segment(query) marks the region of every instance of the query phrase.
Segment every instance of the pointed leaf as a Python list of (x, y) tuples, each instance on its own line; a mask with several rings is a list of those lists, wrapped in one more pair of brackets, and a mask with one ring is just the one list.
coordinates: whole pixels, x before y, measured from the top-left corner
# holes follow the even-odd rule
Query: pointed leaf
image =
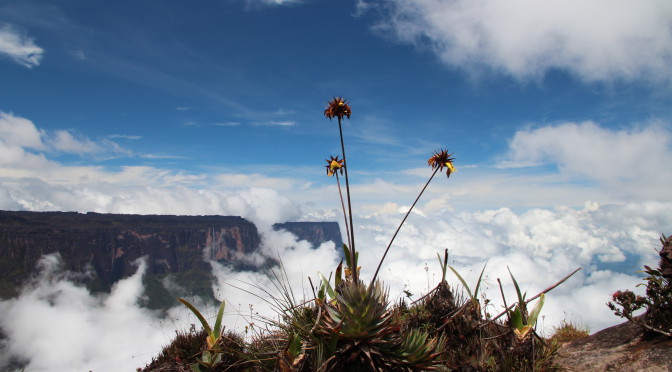
[(539, 300), (537, 302), (534, 307), (530, 312), (527, 320), (527, 324), (533, 327), (536, 322), (542, 307), (543, 307), (545, 299), (545, 294), (541, 293)]
[(334, 290), (329, 281), (324, 275), (319, 272), (318, 273), (318, 274), (321, 278), (324, 286), (326, 289), (328, 295), (329, 293), (330, 298), (332, 299), (336, 298), (336, 295)]
[(216, 319), (216, 320), (213, 331), (214, 332), (214, 336), (217, 340), (221, 335), (222, 331), (222, 322), (223, 314), (225, 306), (225, 301), (222, 301), (220, 305)]
[(517, 293), (518, 298), (518, 302), (520, 306), (525, 306), (524, 300), (524, 296), (521, 293), (520, 289), (516, 280), (515, 279), (515, 278), (511, 272), (510, 268), (507, 265), (507, 269), (509, 272), (511, 277), (515, 288)]
[(486, 262), (479, 276), (474, 293), (474, 296), (477, 300), (478, 295), (478, 291), (481, 283), (483, 274), (485, 269), (487, 265), (487, 262)]
[(191, 310), (201, 323), (203, 327), (209, 335), (213, 334), (213, 332), (206, 320), (203, 316), (192, 304), (185, 300), (181, 298), (178, 298), (178, 300)]
[(473, 302), (474, 298), (466, 282), (458, 272), (451, 266), (449, 266), (449, 267), (458, 278), (461, 282)]
[(351, 260), (350, 251), (346, 244), (343, 244), (343, 249), (347, 267), (353, 267)]
[(512, 327), (517, 330), (519, 330), (523, 328), (524, 324), (521, 309), (520, 309), (517, 304), (514, 309), (515, 310), (509, 311), (509, 315), (511, 322)]
[(341, 283), (342, 279), (342, 267), (343, 261), (342, 258), (336, 270), (335, 277), (335, 286), (337, 286)]

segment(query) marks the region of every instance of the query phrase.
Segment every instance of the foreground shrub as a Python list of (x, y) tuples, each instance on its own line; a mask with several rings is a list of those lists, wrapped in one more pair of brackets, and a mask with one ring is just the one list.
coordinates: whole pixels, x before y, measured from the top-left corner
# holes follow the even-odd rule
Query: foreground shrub
[[(661, 239), (662, 247), (659, 253), (660, 258), (658, 270), (645, 265), (644, 273), (648, 275), (644, 279), (645, 283), (639, 284), (646, 286), (646, 296), (640, 296), (629, 290), (615, 292), (612, 297), (612, 301), (606, 304), (615, 314), (643, 327), (647, 336), (662, 335), (672, 338), (672, 236), (667, 238), (663, 235)], [(645, 308), (645, 314), (641, 317), (636, 317), (634, 313)]]

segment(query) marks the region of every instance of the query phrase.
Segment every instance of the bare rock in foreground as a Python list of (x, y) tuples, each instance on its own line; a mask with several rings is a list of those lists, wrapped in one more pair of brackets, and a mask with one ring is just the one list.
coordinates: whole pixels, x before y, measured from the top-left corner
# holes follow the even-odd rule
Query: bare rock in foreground
[(635, 371), (642, 372), (672, 372), (672, 339), (663, 336), (647, 340), (643, 338), (643, 332), (641, 327), (629, 322), (605, 329), (590, 336), (567, 343), (560, 348), (558, 362), (566, 371), (620, 371), (627, 372)]

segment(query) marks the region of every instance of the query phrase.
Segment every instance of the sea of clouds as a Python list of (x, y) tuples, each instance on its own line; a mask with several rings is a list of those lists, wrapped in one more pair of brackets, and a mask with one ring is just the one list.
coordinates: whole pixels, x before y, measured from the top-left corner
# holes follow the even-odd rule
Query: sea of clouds
[[(492, 168), (458, 165), (458, 172), (447, 179), (442, 174), (432, 183), (398, 235), (380, 273), (394, 301), (409, 291), (415, 300), (434, 287), (442, 278), (437, 255), (448, 249), (449, 261), (473, 288), (480, 272), (485, 267), (482, 289), (492, 302), (485, 310), (494, 315), (502, 310), (497, 278), (501, 280), (509, 303), (515, 295), (508, 268), (530, 297), (581, 267), (579, 272), (548, 294), (539, 326), (547, 333), (564, 319), (588, 327), (594, 332), (622, 321), (604, 306), (615, 290), (633, 288), (642, 280), (636, 272), (643, 264), (656, 265), (659, 234), (672, 232), (672, 198), (668, 187), (672, 174), (664, 167), (672, 158), (670, 130), (662, 123), (653, 123), (626, 130), (607, 129), (591, 122), (568, 123), (521, 130), (513, 135), (508, 153)], [(312, 296), (308, 278), (318, 283), (318, 271), (328, 276), (340, 261), (340, 251), (331, 242), (315, 248), (286, 232), (272, 231), (272, 223), (291, 221), (342, 221), (335, 185), (308, 185), (306, 180), (250, 174), (192, 174), (146, 166), (130, 166), (112, 170), (96, 166), (71, 166), (51, 159), (52, 154), (81, 151), (112, 152), (120, 150), (110, 142), (94, 143), (82, 136), (39, 130), (31, 120), (2, 112), (0, 118), (0, 209), (45, 211), (54, 210), (109, 213), (209, 215), (239, 215), (255, 223), (263, 237), (260, 254), (281, 259), (285, 268), (274, 271), (285, 277), (297, 303)], [(12, 361), (26, 363), (30, 371), (81, 370), (106, 371), (129, 370), (146, 365), (176, 333), (198, 323), (184, 306), (162, 312), (152, 312), (137, 305), (143, 294), (142, 276), (146, 266), (140, 261), (135, 275), (118, 282), (109, 294), (94, 294), (75, 284), (76, 274), (61, 270), (58, 256), (44, 256), (33, 280), (26, 284), (17, 298), (0, 301), (0, 330), (4, 336), (0, 349), (0, 369)], [(431, 169), (413, 169), (397, 172), (400, 183), (387, 179), (371, 179), (353, 184), (355, 214), (354, 225), (363, 279), (370, 279), (392, 235)], [(239, 271), (217, 263), (210, 264), (217, 279), (212, 291), (227, 303), (225, 321), (228, 328), (252, 336), (266, 324), (263, 318), (278, 316), (267, 292), (279, 294), (276, 282), (263, 273)], [(557, 165), (553, 171), (529, 172), (526, 168), (550, 163)], [(449, 272), (448, 281), (457, 287), (458, 280)]]

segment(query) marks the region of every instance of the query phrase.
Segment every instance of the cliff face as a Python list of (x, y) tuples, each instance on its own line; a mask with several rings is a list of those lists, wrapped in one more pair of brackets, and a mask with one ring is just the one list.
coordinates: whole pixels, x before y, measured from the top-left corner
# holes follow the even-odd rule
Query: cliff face
[[(147, 281), (160, 280), (168, 274), (209, 273), (211, 268), (203, 258), (204, 252), (209, 253), (211, 258), (221, 262), (233, 262), (256, 250), (260, 244), (260, 237), (254, 224), (240, 217), (206, 216), (153, 216), (58, 212), (16, 212), (0, 211), (0, 296), (7, 297), (15, 295), (17, 287), (28, 278), (42, 255), (59, 252), (66, 270), (77, 272), (91, 272), (91, 279), (86, 283), (91, 289), (106, 291), (118, 280), (132, 275), (137, 269), (132, 262), (143, 256), (147, 257)], [(208, 287), (202, 283), (198, 287)]]
[[(199, 295), (205, 297), (212, 297), (212, 277), (210, 265), (204, 258), (208, 258), (220, 262), (244, 264), (246, 256), (259, 248), (261, 241), (256, 225), (240, 217), (218, 216), (124, 215), (68, 212), (28, 212), (0, 211), (0, 298), (13, 297), (35, 269), (38, 261), (44, 254), (59, 253), (66, 271), (91, 273), (83, 282), (92, 291), (109, 291), (114, 283), (135, 273), (138, 268), (133, 264), (139, 257), (147, 257), (147, 269), (144, 279), (149, 308), (163, 308), (173, 304), (177, 296)], [(316, 246), (328, 240), (334, 240), (339, 247), (341, 239), (338, 223), (301, 222), (276, 225), (276, 229), (283, 228)]]

